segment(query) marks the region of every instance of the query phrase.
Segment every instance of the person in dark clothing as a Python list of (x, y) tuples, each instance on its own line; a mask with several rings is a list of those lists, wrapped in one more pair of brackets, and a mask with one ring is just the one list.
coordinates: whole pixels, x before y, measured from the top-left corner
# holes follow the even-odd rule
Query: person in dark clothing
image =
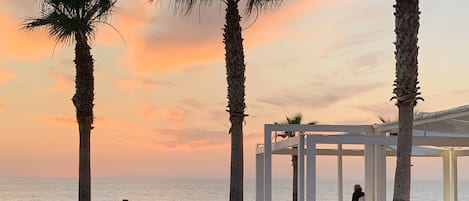
[(354, 187), (354, 192), (352, 196), (352, 201), (359, 201), (360, 198), (365, 196), (365, 194), (362, 190), (362, 188), (359, 184), (355, 184)]

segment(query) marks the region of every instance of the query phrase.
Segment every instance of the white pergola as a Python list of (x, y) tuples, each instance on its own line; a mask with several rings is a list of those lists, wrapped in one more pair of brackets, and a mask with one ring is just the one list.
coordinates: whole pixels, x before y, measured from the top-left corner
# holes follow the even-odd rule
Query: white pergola
[[(272, 154), (298, 155), (298, 201), (316, 201), (316, 155), (332, 155), (337, 156), (338, 171), (338, 201), (343, 201), (342, 156), (365, 156), (365, 189), (367, 201), (386, 201), (386, 156), (396, 156), (395, 147), (397, 140), (398, 121), (387, 123), (368, 125), (299, 125), (265, 124), (264, 144), (257, 145), (256, 154), (256, 201), (272, 201)], [(469, 156), (469, 149), (463, 149), (469, 147), (469, 105), (446, 110), (429, 113), (420, 113), (415, 116), (414, 121), (413, 148), (412, 157), (441, 157), (443, 164), (443, 201), (457, 201), (457, 156)], [(298, 132), (297, 136), (277, 142), (271, 142), (275, 132), (284, 132), (286, 131)], [(343, 149), (343, 144), (353, 144), (364, 145), (364, 149)], [(335, 149), (318, 149), (317, 144), (329, 144), (338, 145)]]

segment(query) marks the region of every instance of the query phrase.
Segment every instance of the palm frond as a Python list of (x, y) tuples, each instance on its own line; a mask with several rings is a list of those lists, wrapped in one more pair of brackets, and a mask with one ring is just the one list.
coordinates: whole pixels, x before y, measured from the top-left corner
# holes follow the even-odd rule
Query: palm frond
[[(175, 13), (181, 13), (185, 15), (189, 15), (195, 7), (199, 7), (208, 6), (211, 4), (212, 0), (172, 0), (174, 1), (170, 1), (174, 4), (170, 6), (173, 6)], [(156, 1), (158, 4), (158, 0), (148, 0), (150, 2), (154, 2)]]
[(45, 28), (51, 36), (55, 37), (58, 42), (68, 43), (73, 41), (77, 37), (82, 37), (87, 39), (94, 38), (94, 33), (96, 24), (105, 21), (108, 16), (111, 15), (115, 7), (116, 0), (44, 0), (41, 9), (39, 16), (32, 18), (27, 18), (23, 24), (23, 28), (29, 30), (39, 28)]
[(246, 13), (249, 15), (251, 15), (254, 10), (263, 10), (268, 9), (273, 7), (278, 6), (284, 1), (282, 0), (248, 0), (247, 2), (246, 9)]
[(286, 117), (288, 123), (291, 124), (301, 124), (302, 119), (302, 115), (303, 114), (299, 113), (297, 114), (290, 118), (291, 117)]

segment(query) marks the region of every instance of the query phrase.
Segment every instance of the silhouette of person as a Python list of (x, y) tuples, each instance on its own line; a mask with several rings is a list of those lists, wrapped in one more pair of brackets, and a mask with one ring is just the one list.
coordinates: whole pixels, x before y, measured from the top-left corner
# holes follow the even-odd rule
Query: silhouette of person
[(352, 201), (362, 201), (366, 200), (363, 198), (365, 198), (365, 194), (362, 190), (362, 188), (359, 184), (355, 184), (354, 187), (354, 191), (352, 197)]

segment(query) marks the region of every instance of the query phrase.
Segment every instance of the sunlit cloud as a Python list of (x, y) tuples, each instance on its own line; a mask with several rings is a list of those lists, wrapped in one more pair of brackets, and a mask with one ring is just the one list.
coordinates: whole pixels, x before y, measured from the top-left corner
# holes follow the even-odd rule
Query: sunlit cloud
[[(167, 6), (157, 6), (152, 10), (141, 10), (136, 7), (124, 9), (120, 9), (115, 18), (115, 25), (120, 28), (128, 43), (128, 58), (123, 62), (135, 72), (148, 74), (157, 73), (165, 73), (185, 70), (201, 74), (205, 73), (206, 69), (201, 69), (196, 67), (219, 61), (224, 61), (224, 46), (222, 42), (222, 28), (224, 21), (224, 11), (216, 6), (212, 6), (208, 8), (203, 8), (199, 16), (195, 13), (187, 17), (172, 14), (172, 11), (165, 10)], [(330, 3), (330, 1), (309, 1), (307, 2), (299, 2), (287, 3), (281, 8), (260, 14), (255, 24), (243, 32), (247, 50), (251, 47), (285, 37), (289, 37), (288, 34), (276, 31), (280, 26), (325, 3)], [(249, 26), (255, 18), (251, 17), (243, 21), (243, 26)], [(164, 28), (160, 24), (165, 24)]]
[(138, 88), (152, 88), (157, 87), (162, 85), (167, 86), (172, 85), (172, 82), (168, 81), (156, 81), (151, 79), (140, 77), (136, 77), (134, 78), (123, 78), (119, 79), (115, 82), (115, 86), (119, 89), (124, 90), (132, 90)]
[(0, 68), (0, 84), (14, 77), (15, 74), (13, 70), (9, 69), (5, 69), (1, 70)]
[(323, 108), (328, 107), (342, 101), (346, 100), (350, 98), (355, 97), (360, 94), (386, 85), (383, 83), (361, 84), (360, 85), (356, 84), (346, 85), (347, 86), (339, 85), (336, 86), (332, 85), (326, 85), (323, 83), (315, 83), (310, 85), (299, 87), (302, 90), (294, 90), (286, 89), (277, 93), (278, 95), (271, 96), (259, 99), (261, 102), (281, 107), (294, 106), (312, 108)]
[(172, 128), (179, 128), (177, 129), (183, 128), (184, 122), (187, 117), (188, 113), (187, 110), (184, 109), (180, 107), (176, 107), (172, 108), (165, 108), (161, 109), (161, 115), (169, 122), (169, 126)]
[(186, 72), (191, 74), (193, 75), (202, 76), (206, 75), (214, 68), (213, 64), (206, 64), (204, 65), (198, 65), (191, 67), (186, 70)]
[(202, 109), (207, 105), (198, 99), (191, 97), (187, 97), (178, 102), (186, 106), (196, 109)]
[(52, 71), (48, 71), (48, 76), (52, 78), (54, 80), (54, 84), (51, 86), (50, 90), (56, 92), (65, 91), (69, 90), (73, 88), (73, 77), (71, 76), (64, 75), (64, 74)]
[(0, 23), (2, 26), (2, 37), (0, 37), (0, 63), (4, 62), (4, 58), (14, 59), (18, 60), (27, 61), (33, 61), (41, 58), (46, 55), (51, 55), (53, 49), (48, 45), (53, 44), (45, 34), (41, 34), (36, 32), (21, 30), (21, 26), (22, 20), (15, 16), (10, 15), (6, 12), (2, 12), (2, 10), (0, 7)]
[(0, 113), (4, 111), (4, 110), (1, 105), (3, 101), (2, 100), (1, 98), (0, 100)]
[[(164, 150), (178, 150), (182, 151), (201, 150), (205, 150), (216, 149), (222, 147), (228, 147), (230, 142), (231, 137), (226, 130), (211, 130), (200, 128), (193, 128), (184, 130), (178, 129), (159, 129), (154, 131), (153, 135), (155, 136), (154, 140), (150, 141), (147, 145), (154, 148)], [(245, 142), (250, 141), (253, 139), (257, 139), (257, 136), (251, 133), (245, 133)]]
[(35, 118), (48, 123), (55, 124), (63, 126), (72, 127), (72, 126), (76, 128), (77, 124), (76, 118), (68, 116), (63, 116), (45, 115), (36, 115)]
[(148, 106), (143, 106), (136, 109), (137, 114), (143, 117), (148, 120), (154, 120), (157, 116), (158, 118), (158, 111), (156, 107), (152, 105), (146, 105)]

